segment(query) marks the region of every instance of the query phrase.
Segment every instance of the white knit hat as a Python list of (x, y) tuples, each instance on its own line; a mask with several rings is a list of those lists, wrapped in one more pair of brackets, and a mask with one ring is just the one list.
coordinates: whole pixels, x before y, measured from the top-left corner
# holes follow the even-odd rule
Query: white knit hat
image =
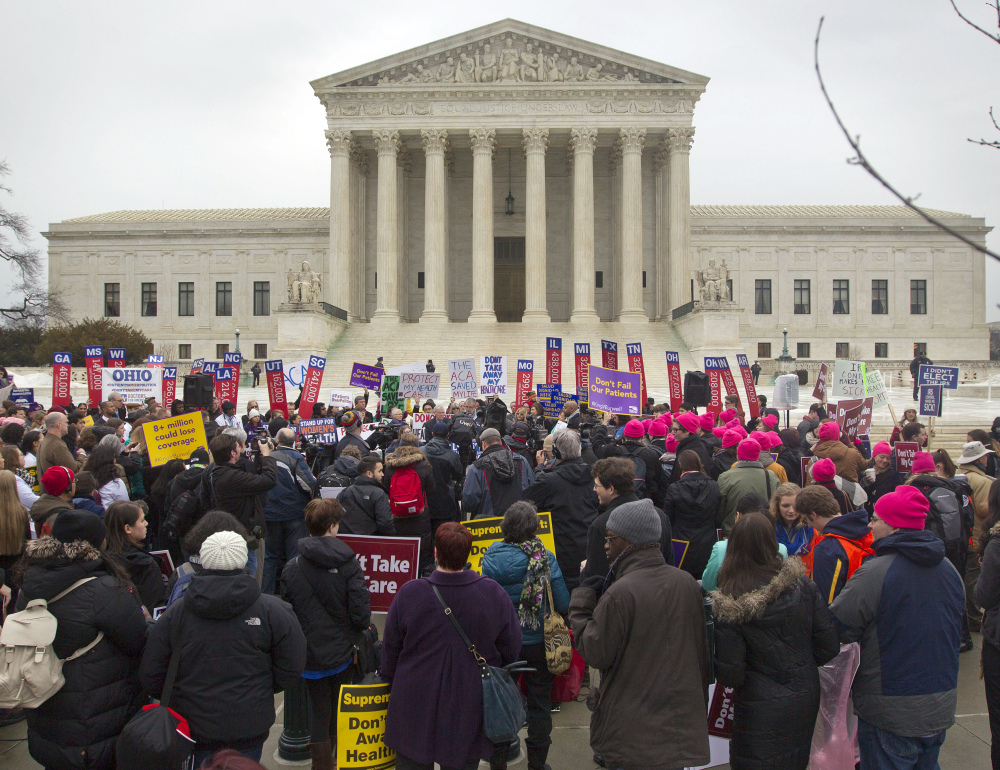
[(247, 544), (243, 537), (232, 531), (222, 531), (209, 536), (203, 543), (199, 555), (203, 569), (218, 570), (236, 570), (245, 568), (248, 560)]

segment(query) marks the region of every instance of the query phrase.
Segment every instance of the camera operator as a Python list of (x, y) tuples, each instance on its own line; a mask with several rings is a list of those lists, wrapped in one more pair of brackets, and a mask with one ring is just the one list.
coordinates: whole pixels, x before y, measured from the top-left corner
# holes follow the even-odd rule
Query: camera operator
[(257, 566), (257, 548), (265, 533), (266, 523), (264, 515), (264, 507), (267, 492), (277, 485), (276, 461), (270, 455), (274, 445), (269, 438), (259, 440), (260, 472), (248, 472), (241, 464), (241, 446), (236, 437), (225, 432), (213, 438), (209, 446), (214, 464), (206, 469), (202, 487), (203, 508), (223, 510), (235, 516), (251, 535), (248, 545), (249, 554), (247, 568), (255, 573)]
[(334, 455), (335, 460), (339, 458), (345, 448), (352, 445), (357, 446), (361, 454), (362, 458), (370, 454), (369, 445), (361, 438), (362, 420), (361, 416), (358, 412), (352, 411), (344, 414), (341, 418), (340, 425), (345, 434), (337, 443)]
[(521, 456), (528, 462), (533, 470), (536, 464), (534, 455), (528, 445), (528, 442), (532, 435), (528, 424), (524, 422), (514, 422), (510, 435), (504, 437), (504, 443), (513, 453)]

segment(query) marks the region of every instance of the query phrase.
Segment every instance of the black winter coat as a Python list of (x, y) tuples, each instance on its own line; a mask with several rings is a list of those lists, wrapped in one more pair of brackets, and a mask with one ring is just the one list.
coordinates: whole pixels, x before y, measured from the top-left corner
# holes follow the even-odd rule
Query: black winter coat
[(673, 539), (690, 542), (680, 568), (699, 580), (710, 557), (713, 546), (718, 540), (715, 521), (720, 509), (722, 498), (718, 483), (703, 473), (689, 472), (667, 488), (663, 509), (670, 521)]
[(242, 570), (222, 571), (204, 569), (193, 576), (184, 594), (167, 608), (152, 627), (138, 674), (144, 688), (153, 698), (161, 695), (172, 650), (176, 644), (182, 647), (170, 706), (189, 720), (192, 738), (209, 748), (237, 741), (264, 741), (275, 721), (274, 694), (297, 684), (306, 663), (306, 640), (290, 606), (276, 597), (262, 593), (254, 578)]
[[(255, 526), (262, 532), (267, 528), (263, 510), (268, 491), (277, 485), (276, 460), (269, 457), (261, 457), (261, 473), (249, 473), (238, 464), (211, 465), (206, 469), (201, 487), (201, 501), (203, 510), (218, 509), (232, 514), (253, 536)], [(257, 538), (253, 537), (248, 543), (249, 550), (256, 550)]]
[(793, 448), (783, 447), (779, 449), (776, 459), (777, 464), (785, 469), (788, 482), (802, 486), (801, 464), (802, 452), (799, 447)]
[[(638, 497), (634, 493), (614, 498), (594, 520), (588, 529), (586, 557), (586, 569), (580, 574), (581, 579), (594, 576), (607, 576), (610, 571), (610, 565), (604, 547), (607, 534), (607, 522), (614, 509), (623, 504), (638, 501)], [(661, 521), (661, 550), (665, 563), (669, 566), (675, 565), (670, 521), (662, 511), (657, 508), (657, 513)]]
[(137, 590), (140, 601), (152, 615), (152, 609), (163, 603), (165, 598), (165, 585), (162, 571), (158, 562), (146, 552), (137, 546), (133, 546), (123, 553), (112, 555), (128, 572), (132, 582)]
[(557, 560), (564, 577), (568, 590), (572, 591), (579, 583), (580, 563), (586, 556), (588, 530), (598, 514), (599, 499), (594, 491), (590, 465), (578, 459), (560, 461), (551, 471), (541, 476), (524, 491), (523, 499), (534, 502), (539, 512), (550, 512)]
[(393, 536), (395, 532), (387, 493), (381, 485), (368, 476), (359, 475), (351, 486), (341, 492), (338, 500), (344, 508), (341, 531), (345, 534)]
[(174, 501), (182, 494), (186, 491), (197, 491), (203, 477), (205, 466), (201, 465), (195, 465), (188, 468), (175, 476), (171, 481), (164, 499), (165, 509), (168, 513)]
[(716, 452), (713, 456), (710, 464), (705, 466), (708, 473), (711, 478), (717, 481), (720, 475), (726, 471), (730, 470), (737, 461), (736, 447), (732, 447)]
[(810, 748), (820, 701), (820, 685), (817, 668), (833, 659), (840, 652), (839, 640), (833, 617), (815, 585), (804, 574), (800, 559), (786, 559), (776, 576), (766, 585), (735, 599), (718, 591), (713, 592), (715, 623), (715, 664), (718, 684), (734, 688), (734, 726), (730, 749), (730, 766), (735, 770), (772, 770), (776, 768), (804, 770), (809, 762)]
[(305, 635), (307, 647), (306, 670), (323, 671), (339, 667), (353, 658), (360, 632), (369, 626), (371, 619), (369, 595), (362, 570), (353, 551), (345, 542), (334, 537), (307, 537), (298, 542), (299, 555), (285, 566), (281, 578), (281, 595), (292, 607)]
[(24, 553), (28, 564), (19, 598), (20, 609), (37, 597), (49, 600), (81, 578), (97, 577), (48, 607), (59, 623), (53, 649), (61, 660), (93, 641), (101, 630), (105, 636), (92, 650), (63, 666), (65, 685), (40, 707), (26, 711), (29, 753), (38, 763), (53, 770), (113, 768), (115, 743), (125, 725), (147, 701), (136, 674), (146, 641), (146, 624), (137, 597), (111, 575), (100, 553), (84, 540), (65, 545), (49, 537), (29, 542)]
[[(697, 452), (704, 468), (709, 468), (712, 462), (712, 454), (700, 437), (695, 434), (690, 434), (679, 442), (675, 451), (678, 458), (683, 451), (690, 450)], [(674, 483), (680, 478), (681, 472), (679, 463), (675, 463), (669, 480), (670, 483)]]
[(401, 445), (397, 450), (387, 456), (384, 464), (385, 470), (383, 481), (384, 488), (391, 493), (391, 480), (394, 473), (408, 467), (412, 466), (420, 481), (422, 490), (428, 505), (436, 492), (436, 486), (433, 469), (422, 451), (417, 447), (410, 445)]
[(348, 433), (336, 444), (334, 455), (335, 459), (340, 457), (344, 449), (352, 445), (357, 446), (361, 453), (362, 457), (372, 454), (370, 448), (366, 442), (359, 436), (354, 434)]
[(464, 480), (464, 470), (458, 454), (452, 450), (447, 440), (441, 437), (434, 437), (423, 447), (423, 451), (432, 468), (435, 483), (433, 492), (428, 496), (428, 505), (431, 520), (460, 522), (461, 518), (456, 495), (456, 483), (460, 491)]

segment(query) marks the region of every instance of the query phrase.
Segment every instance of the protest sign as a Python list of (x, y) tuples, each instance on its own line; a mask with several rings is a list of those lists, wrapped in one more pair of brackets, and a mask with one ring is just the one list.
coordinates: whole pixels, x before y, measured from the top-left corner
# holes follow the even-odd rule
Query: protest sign
[(507, 373), (506, 356), (482, 356), (481, 363), (480, 395), (484, 395), (507, 396)]
[(164, 366), (162, 376), (162, 404), (165, 408), (170, 409), (176, 397), (177, 371), (177, 366)]
[(645, 379), (643, 356), (641, 343), (626, 343), (626, 350), (629, 368), (629, 371), (640, 374), (641, 380), (641, 392), (640, 396), (642, 406), (645, 406), (647, 397), (646, 378)]
[(271, 412), (280, 412), (287, 420), (288, 414), (288, 407), (285, 390), (285, 380), (282, 359), (265, 361), (265, 373)]
[(336, 767), (340, 770), (390, 770), (396, 766), (396, 753), (384, 743), (386, 722), (391, 685), (387, 683), (370, 685), (341, 685), (337, 702)]
[(204, 361), (202, 368), (202, 374), (212, 375), (214, 381), (220, 367), (218, 362), (210, 361)]
[(572, 400), (571, 396), (560, 391), (554, 391), (549, 400), (543, 403), (545, 417), (552, 418), (556, 418), (560, 417), (564, 406), (567, 401)]
[(330, 393), (328, 407), (335, 408), (340, 408), (353, 409), (353, 392), (348, 390), (338, 389), (333, 389)]
[(602, 352), (602, 368), (614, 370), (618, 368), (617, 351), (617, 343), (606, 340), (601, 340)]
[(303, 383), (303, 388), (298, 413), (307, 417), (312, 415), (314, 405), (319, 401), (322, 380), (326, 362), (326, 357), (311, 355), (308, 360), (308, 366)]
[(382, 380), (382, 388), (380, 392), (380, 398), (382, 402), (382, 413), (387, 415), (392, 408), (402, 408), (405, 402), (399, 393), (399, 384), (400, 376), (385, 374)]
[(723, 365), (720, 371), (721, 378), (726, 391), (726, 395), (734, 395), (738, 396), (738, 392), (730, 366), (726, 357), (719, 357)]
[(555, 384), (561, 382), (561, 365), (562, 339), (554, 337), (546, 337), (546, 376), (547, 382)]
[(126, 348), (108, 348), (108, 368), (121, 368), (125, 366), (126, 362)]
[[(58, 352), (53, 354), (53, 372), (52, 401), (53, 405), (67, 406), (71, 403), (70, 398), (71, 354), (67, 352)], [(105, 396), (102, 400), (107, 400)]]
[(303, 386), (309, 363), (309, 358), (294, 362), (283, 364), (283, 373), (286, 391), (292, 388), (299, 388)]
[(238, 393), (240, 378), (242, 356), (240, 352), (235, 352), (226, 352), (223, 356), (223, 366), (230, 367), (234, 370), (234, 384), (232, 398), (233, 403), (238, 403)]
[(88, 390), (88, 397), (91, 404), (95, 406), (102, 400), (101, 381), (101, 371), (104, 365), (103, 350), (103, 346), (85, 346), (85, 360)]
[(918, 380), (917, 384), (921, 386), (928, 385), (934, 385), (942, 387), (946, 389), (958, 389), (959, 367), (939, 366), (925, 364), (921, 364), (919, 368)]
[(418, 578), (420, 537), (393, 537), (350, 535), (345, 534), (337, 536), (350, 546), (355, 553), (364, 575), (370, 595), (371, 612), (386, 613), (399, 588), (405, 583)]
[(683, 400), (680, 367), (680, 362), (679, 353), (674, 351), (666, 351), (666, 356), (668, 375), (669, 403), (671, 412), (677, 412)]
[(690, 541), (672, 540), (672, 544), (674, 557), (674, 566), (679, 569), (683, 567), (683, 562), (690, 545)]
[(893, 447), (893, 451), (896, 462), (896, 470), (903, 475), (912, 472), (912, 465), (915, 454), (921, 449), (920, 444), (916, 442), (907, 442), (897, 441)]
[(236, 393), (237, 383), (234, 368), (227, 366), (218, 367), (215, 377), (215, 396), (222, 402), (228, 401), (234, 404), (237, 404)]
[(827, 395), (827, 383), (829, 374), (827, 364), (822, 363), (818, 373), (812, 396), (825, 404)]
[(437, 398), (438, 396), (441, 373), (420, 372), (404, 372), (400, 374), (399, 395), (403, 398), (413, 398), (423, 400), (429, 398)]
[(939, 417), (942, 415), (942, 407), (943, 385), (919, 385), (919, 413), (922, 416)]
[(829, 383), (827, 390), (827, 397), (837, 399), (853, 399), (866, 397), (866, 366), (864, 362), (843, 360), (835, 360), (832, 379)]
[(852, 441), (859, 437), (868, 433), (871, 427), (873, 411), (872, 407), (873, 399), (870, 397), (862, 399), (841, 399), (836, 406), (836, 420), (843, 430)]
[(884, 380), (879, 370), (868, 370), (866, 373), (866, 388), (867, 396), (873, 399), (872, 407), (875, 409), (889, 405), (890, 401)]
[(412, 415), (412, 431), (423, 439), (423, 433), (424, 427), (428, 424), (436, 422), (436, 418), (433, 412), (417, 412)]
[(725, 687), (716, 682), (712, 695), (708, 712), (708, 732), (710, 736), (727, 739), (732, 739), (734, 720), (734, 688)]
[(476, 379), (475, 364), (474, 357), (457, 359), (449, 359), (448, 364), (451, 393), (457, 399), (462, 398), (475, 397), (479, 391)]
[(153, 354), (149, 354), (147, 358), (147, 367), (152, 368), (162, 368), (164, 364), (165, 360), (163, 355)]
[(590, 343), (578, 343), (574, 345), (575, 361), (575, 375), (577, 394), (586, 394), (588, 389), (590, 358)]
[(335, 444), (339, 438), (339, 429), (337, 428), (335, 418), (317, 418), (315, 419), (300, 420), (297, 424), (298, 435), (301, 437), (308, 437), (313, 443), (320, 444)]
[(381, 383), (384, 372), (382, 368), (361, 363), (353, 362), (348, 385), (355, 387), (360, 387), (368, 390), (377, 391), (381, 389)]
[(515, 395), (514, 406), (516, 407), (526, 402), (528, 394), (532, 392), (533, 380), (533, 360), (519, 359), (517, 362), (517, 370), (515, 386)]
[(145, 367), (124, 367), (122, 368), (103, 368), (102, 373), (102, 395), (101, 400), (108, 401), (111, 391), (120, 394), (126, 404), (142, 404), (146, 398), (152, 397), (158, 400), (162, 397), (162, 369), (152, 369)]
[(561, 385), (555, 384), (540, 383), (535, 386), (535, 391), (540, 399), (543, 401), (547, 401), (551, 400), (553, 394), (561, 392)]
[(590, 408), (598, 411), (637, 416), (641, 415), (641, 374), (595, 367), (591, 367), (588, 400)]
[[(472, 571), (481, 573), (481, 565), (482, 559), (491, 544), (504, 540), (500, 527), (503, 517), (493, 517), (471, 520), (464, 523), (471, 533), (473, 537), (472, 547), (469, 559)], [(536, 535), (549, 551), (556, 552), (550, 512), (538, 513), (539, 525)]]
[(721, 371), (724, 366), (728, 368), (725, 360), (719, 357), (704, 357), (704, 363), (705, 371), (708, 376), (710, 388), (710, 400), (706, 410), (717, 415), (722, 411), (721, 380)]
[(191, 375), (203, 373), (204, 362), (204, 358), (197, 358), (193, 359), (190, 370)]
[(737, 354), (737, 361), (741, 374), (747, 399), (747, 405), (752, 419), (760, 417), (760, 406), (756, 391), (756, 387), (754, 383), (751, 369), (749, 365), (748, 358), (745, 354)]
[(809, 473), (809, 468), (813, 459), (812, 457), (800, 457), (800, 473), (803, 481), (802, 485), (803, 487), (812, 482)]
[(29, 405), (34, 402), (34, 388), (21, 388), (13, 387), (9, 393), (8, 398), (18, 405)]
[(141, 428), (148, 452), (151, 466), (156, 467), (164, 464), (173, 459), (187, 460), (196, 448), (208, 449), (202, 413), (197, 411), (144, 424)]

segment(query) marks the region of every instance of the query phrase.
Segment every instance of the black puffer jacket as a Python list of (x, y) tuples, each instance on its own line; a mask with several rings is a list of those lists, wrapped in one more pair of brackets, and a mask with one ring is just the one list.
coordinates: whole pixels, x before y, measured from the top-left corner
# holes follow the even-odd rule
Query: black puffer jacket
[(158, 562), (146, 552), (137, 546), (133, 546), (123, 553), (111, 555), (126, 569), (138, 593), (141, 602), (152, 615), (152, 609), (163, 603), (165, 596), (165, 584), (162, 571)]
[(670, 520), (673, 539), (690, 542), (680, 567), (696, 579), (700, 579), (717, 539), (715, 522), (722, 502), (722, 496), (717, 483), (702, 472), (689, 472), (667, 488), (663, 510)]
[(433, 470), (435, 485), (433, 493), (428, 497), (428, 506), (431, 519), (438, 521), (460, 521), (460, 514), (456, 493), (456, 483), (460, 491), (464, 478), (464, 470), (458, 454), (452, 450), (447, 440), (441, 437), (434, 437), (423, 448), (424, 453)]
[(155, 698), (161, 694), (173, 646), (181, 645), (180, 659), (170, 706), (189, 720), (192, 738), (208, 747), (239, 741), (264, 741), (275, 721), (274, 694), (297, 684), (306, 663), (306, 641), (291, 607), (276, 597), (262, 593), (254, 578), (242, 570), (222, 571), (204, 569), (193, 576), (183, 596), (169, 606), (152, 627), (139, 672), (144, 689)]
[(802, 452), (799, 447), (791, 448), (783, 446), (779, 448), (776, 460), (777, 464), (785, 469), (788, 482), (802, 486), (801, 462)]
[[(712, 462), (712, 453), (705, 444), (701, 437), (695, 434), (690, 434), (678, 443), (675, 453), (679, 457), (682, 452), (686, 450), (691, 450), (696, 452), (701, 460), (703, 467), (709, 468)], [(681, 472), (679, 463), (675, 463), (670, 476), (669, 483), (675, 482), (680, 478)]]
[(393, 536), (395, 532), (387, 493), (381, 485), (368, 476), (359, 475), (350, 486), (341, 493), (338, 499), (344, 510), (341, 531), (345, 534)]
[(799, 559), (786, 559), (780, 571), (767, 585), (735, 599), (718, 591), (713, 592), (715, 620), (715, 664), (719, 684), (735, 688), (734, 730), (730, 746), (730, 765), (741, 770), (771, 770), (775, 768), (805, 768), (809, 761), (810, 747), (820, 700), (820, 685), (817, 669), (839, 654), (839, 641), (833, 618), (815, 585), (804, 576), (804, 569)]
[(718, 480), (719, 476), (726, 471), (730, 470), (737, 461), (736, 446), (725, 449), (721, 449), (713, 454), (711, 462), (709, 466), (705, 466), (710, 477), (715, 480)]
[(343, 455), (335, 460), (333, 464), (329, 466), (320, 473), (317, 479), (318, 487), (348, 487), (357, 476), (359, 461), (354, 457)]
[[(211, 465), (206, 469), (201, 487), (201, 503), (203, 510), (218, 509), (232, 514), (253, 536), (255, 527), (259, 533), (263, 533), (266, 523), (263, 511), (267, 498), (267, 492), (277, 484), (277, 471), (275, 458), (261, 457), (261, 470), (259, 474), (247, 472), (240, 464)], [(248, 543), (249, 550), (256, 550), (259, 534)]]
[(306, 670), (319, 671), (337, 668), (352, 659), (359, 632), (368, 627), (371, 619), (369, 594), (361, 568), (352, 549), (343, 541), (333, 537), (309, 537), (298, 541), (299, 556), (288, 563), (282, 573), (280, 594), (293, 608), (305, 635), (307, 644)]
[(20, 609), (35, 598), (49, 600), (78, 580), (91, 576), (98, 578), (81, 586), (48, 608), (59, 622), (53, 650), (62, 660), (93, 641), (100, 630), (104, 632), (103, 640), (81, 657), (64, 665), (65, 686), (36, 709), (27, 710), (29, 754), (39, 763), (54, 770), (113, 768), (115, 743), (124, 726), (147, 701), (136, 673), (146, 640), (146, 624), (137, 597), (112, 577), (99, 552), (84, 540), (65, 545), (49, 537), (27, 543), (25, 554), (28, 563), (19, 600)]

